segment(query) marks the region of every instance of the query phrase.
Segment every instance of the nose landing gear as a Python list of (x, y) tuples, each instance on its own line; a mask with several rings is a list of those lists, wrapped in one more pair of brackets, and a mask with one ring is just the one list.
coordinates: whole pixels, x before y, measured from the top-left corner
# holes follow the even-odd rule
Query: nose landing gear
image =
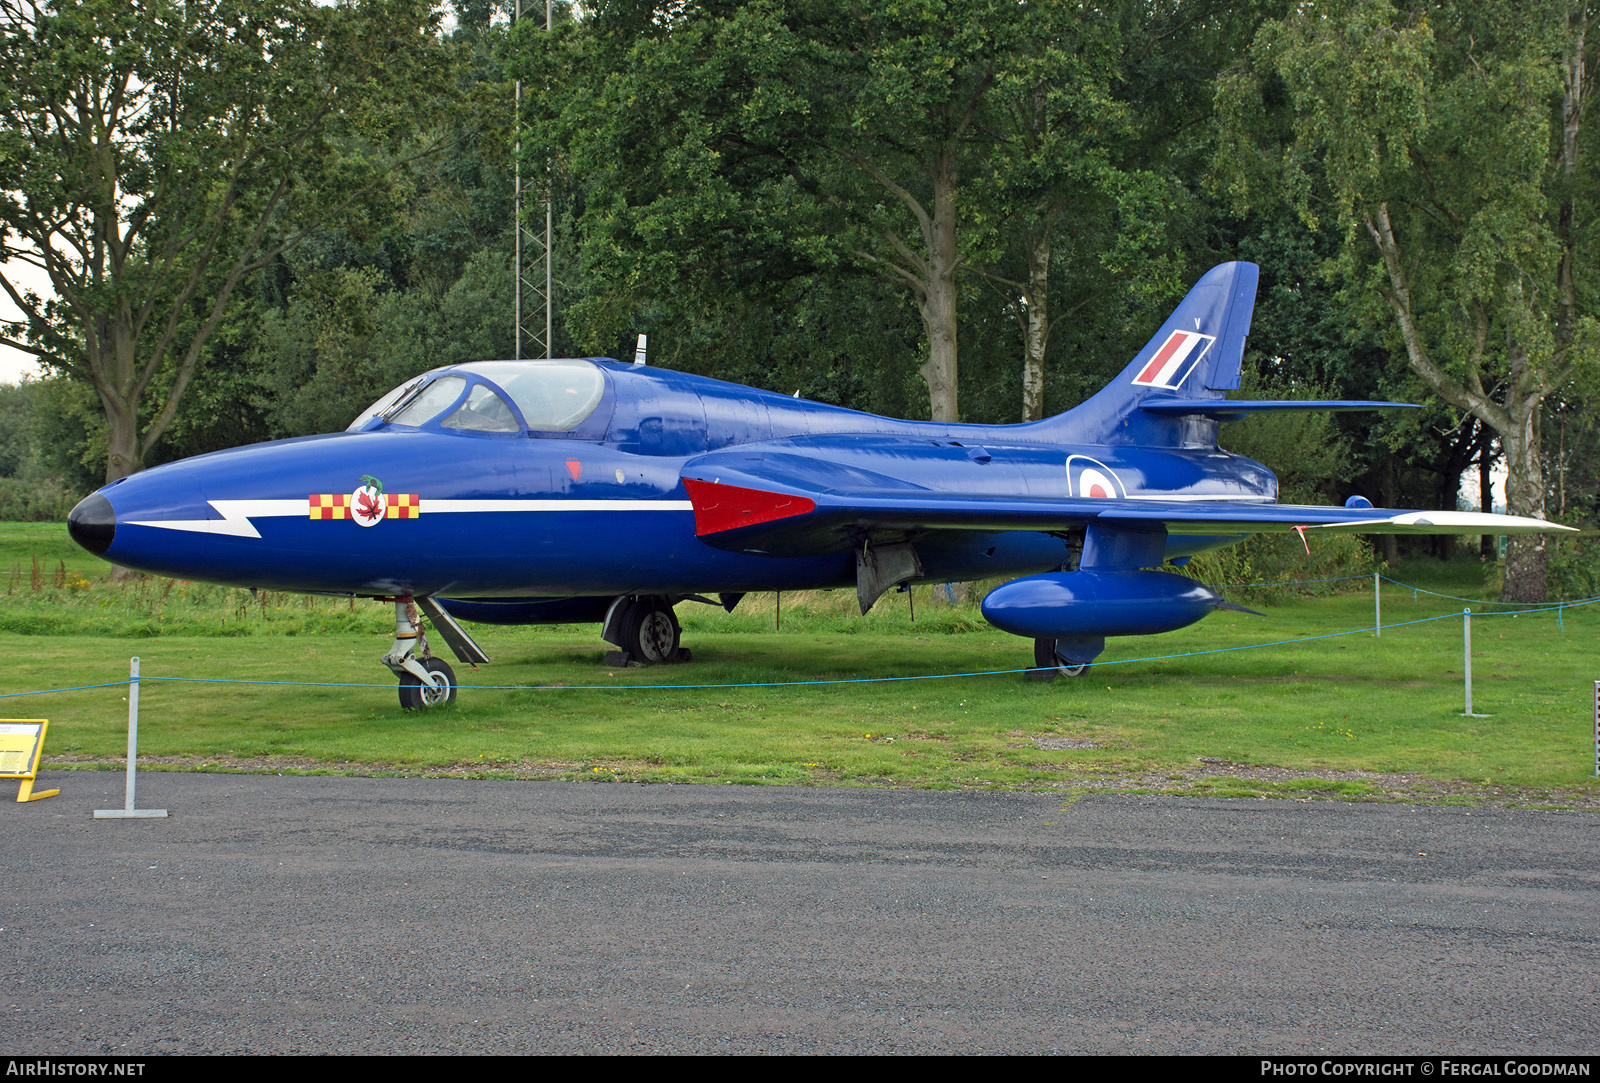
[(381, 661), (399, 677), (398, 697), (403, 709), (429, 708), (454, 702), (458, 692), (453, 670), (444, 660), (429, 656), (426, 639), (418, 627), (416, 605), (411, 598), (395, 599), (396, 627), (394, 643)]

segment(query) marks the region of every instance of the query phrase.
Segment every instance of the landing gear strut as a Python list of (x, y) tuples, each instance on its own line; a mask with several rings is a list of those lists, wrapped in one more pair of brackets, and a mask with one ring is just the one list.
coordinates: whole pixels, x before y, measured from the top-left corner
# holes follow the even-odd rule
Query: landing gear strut
[(442, 660), (429, 656), (426, 640), (418, 627), (416, 606), (411, 598), (395, 599), (396, 627), (394, 643), (382, 660), (400, 680), (398, 692), (400, 704), (404, 709), (420, 709), (454, 702), (457, 690), (453, 669)]

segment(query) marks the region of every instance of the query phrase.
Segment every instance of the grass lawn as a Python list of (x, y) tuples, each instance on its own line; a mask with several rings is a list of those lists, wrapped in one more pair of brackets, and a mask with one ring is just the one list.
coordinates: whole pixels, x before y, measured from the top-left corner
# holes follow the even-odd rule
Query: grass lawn
[[(1221, 611), (1188, 630), (1157, 637), (1115, 639), (1086, 678), (1040, 683), (1014, 672), (924, 680), (865, 681), (1019, 669), (1030, 662), (1030, 644), (985, 625), (973, 603), (949, 604), (940, 588), (918, 588), (914, 622), (904, 595), (887, 596), (867, 619), (851, 615), (853, 592), (783, 597), (780, 631), (771, 596), (747, 599), (734, 614), (688, 602), (679, 607), (693, 663), (653, 669), (607, 669), (595, 627), (474, 628), (495, 664), (457, 673), (463, 686), (457, 706), (430, 712), (402, 712), (388, 671), (378, 663), (393, 629), (387, 604), (244, 592), (157, 579), (109, 582), (104, 564), (74, 548), (55, 524), (0, 524), (0, 643), (8, 657), (0, 694), (126, 680), (130, 654), (141, 657), (141, 758), (177, 767), (381, 771), (656, 781), (1142, 790), (1233, 795), (1399, 797), (1600, 806), (1593, 770), (1593, 688), (1600, 607), (1473, 620), (1474, 709), (1488, 717), (1463, 718), (1461, 607), (1499, 609), (1384, 585), (1382, 638), (1367, 632), (1255, 649), (1190, 654), (1371, 628), (1371, 584), (1357, 581), (1351, 593), (1265, 605), (1266, 618)], [(48, 763), (114, 763), (125, 749), (126, 688), (112, 687), (0, 700), (0, 716), (50, 718)], [(1390, 574), (1437, 592), (1475, 598), (1483, 593), (1477, 564), (1422, 562)], [(1450, 618), (1402, 627), (1402, 622), (1443, 614)], [(1263, 609), (1241, 590), (1235, 600)]]

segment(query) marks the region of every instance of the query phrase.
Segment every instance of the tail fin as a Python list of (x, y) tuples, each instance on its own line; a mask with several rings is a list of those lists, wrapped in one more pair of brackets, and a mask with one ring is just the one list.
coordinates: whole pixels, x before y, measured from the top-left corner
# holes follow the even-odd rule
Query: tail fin
[(1044, 428), (1057, 424), (1076, 440), (1091, 443), (1134, 443), (1144, 446), (1193, 446), (1197, 443), (1215, 444), (1216, 420), (1198, 415), (1157, 414), (1138, 409), (1147, 398), (1214, 401), (1239, 386), (1242, 356), (1250, 327), (1259, 275), (1256, 264), (1233, 261), (1211, 269), (1196, 284), (1134, 359), (1111, 383), (1073, 410), (1041, 423)]

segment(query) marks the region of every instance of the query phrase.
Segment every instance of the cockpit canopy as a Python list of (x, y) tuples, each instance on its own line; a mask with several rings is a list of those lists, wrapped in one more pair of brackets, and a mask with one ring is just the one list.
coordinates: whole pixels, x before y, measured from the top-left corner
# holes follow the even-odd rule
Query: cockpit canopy
[(605, 395), (606, 383), (600, 367), (588, 360), (478, 362), (432, 370), (390, 391), (355, 419), (346, 431), (370, 430), (387, 425), (488, 433), (573, 432), (595, 413)]

